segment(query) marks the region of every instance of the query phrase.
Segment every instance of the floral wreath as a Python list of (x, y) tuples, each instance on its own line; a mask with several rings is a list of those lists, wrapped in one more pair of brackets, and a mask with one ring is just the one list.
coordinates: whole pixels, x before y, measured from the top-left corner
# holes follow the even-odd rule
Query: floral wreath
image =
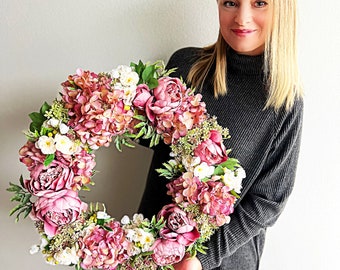
[[(145, 64), (140, 61), (129, 66), (121, 65), (109, 72), (96, 73), (79, 69), (62, 84), (61, 100), (54, 100), (51, 105), (45, 102), (38, 112), (34, 112), (28, 115), (32, 121), (29, 128), (25, 133), (28, 140), (19, 151), (20, 161), (25, 164), (29, 172), (29, 178), (20, 177), (20, 185), (11, 183), (7, 190), (15, 194), (10, 200), (18, 202), (15, 208), (11, 210), (10, 215), (16, 214), (16, 222), (23, 213), (25, 218), (30, 215), (41, 237), (41, 244), (31, 247), (31, 253), (41, 252), (48, 263), (55, 265), (69, 265), (79, 269), (173, 269), (172, 264), (181, 261), (187, 252), (193, 257), (199, 252), (205, 253), (206, 248), (204, 244), (219, 227), (229, 222), (235, 203), (239, 196), (242, 179), (246, 176), (237, 159), (228, 157), (230, 150), (226, 150), (222, 140), (229, 138), (229, 130), (218, 125), (216, 117), (210, 117), (207, 112), (201, 94), (196, 94), (179, 79), (169, 76), (174, 70), (165, 70), (162, 61), (151, 64)], [(78, 195), (79, 190), (89, 190), (95, 166), (95, 150), (103, 146), (109, 146), (112, 140), (120, 152), (123, 145), (133, 147), (133, 142), (141, 138), (149, 140), (150, 147), (157, 145), (161, 139), (171, 147), (171, 158), (157, 172), (170, 180), (167, 184), (168, 195), (172, 196), (173, 203), (164, 206), (159, 213), (150, 220), (137, 213), (131, 219), (126, 215), (119, 222), (108, 215), (104, 205), (82, 202)]]

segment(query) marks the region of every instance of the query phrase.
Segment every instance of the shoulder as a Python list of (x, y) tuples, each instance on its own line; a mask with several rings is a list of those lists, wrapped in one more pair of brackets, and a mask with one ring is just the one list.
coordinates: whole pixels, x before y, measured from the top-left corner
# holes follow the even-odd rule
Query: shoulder
[(202, 48), (194, 47), (186, 47), (180, 49), (176, 51), (171, 55), (166, 67), (168, 69), (176, 68), (176, 72), (171, 76), (174, 76), (186, 78), (187, 74), (189, 71), (192, 65), (199, 59), (202, 54), (203, 50)]

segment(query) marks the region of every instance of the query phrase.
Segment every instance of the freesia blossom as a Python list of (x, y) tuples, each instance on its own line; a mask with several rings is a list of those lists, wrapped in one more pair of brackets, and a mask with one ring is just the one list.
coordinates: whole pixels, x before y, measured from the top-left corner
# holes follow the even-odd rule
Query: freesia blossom
[(185, 254), (185, 246), (175, 241), (164, 239), (157, 239), (154, 244), (152, 248), (153, 252), (152, 257), (156, 264), (160, 266), (172, 265), (173, 264), (181, 261), (183, 258)]
[(65, 248), (59, 251), (58, 253), (54, 254), (54, 258), (58, 264), (65, 265), (74, 265), (78, 263), (79, 259), (79, 258), (77, 255), (77, 251), (75, 247), (73, 246), (72, 248), (68, 247)]
[(214, 166), (209, 166), (206, 162), (202, 162), (202, 163), (196, 166), (194, 170), (194, 176), (196, 176), (200, 179), (211, 176), (214, 172), (215, 168)]
[(75, 151), (74, 142), (67, 137), (67, 136), (59, 134), (56, 134), (54, 139), (55, 143), (55, 148), (62, 153), (68, 155), (72, 155), (74, 152)]
[(43, 135), (45, 136), (40, 136), (37, 142), (37, 147), (40, 149), (43, 154), (48, 155), (46, 154), (51, 154), (55, 153), (56, 149), (55, 143), (53, 138)]
[(245, 176), (244, 170), (242, 168), (238, 168), (235, 172), (230, 170), (226, 168), (223, 168), (224, 172), (224, 174), (222, 178), (222, 182), (232, 190), (233, 190), (237, 193), (239, 193), (241, 192), (242, 184), (242, 180)]

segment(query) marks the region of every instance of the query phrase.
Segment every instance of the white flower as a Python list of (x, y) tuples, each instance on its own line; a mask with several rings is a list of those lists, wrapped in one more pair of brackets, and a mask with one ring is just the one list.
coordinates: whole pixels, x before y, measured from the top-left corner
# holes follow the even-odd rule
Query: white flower
[(102, 220), (109, 219), (110, 218), (110, 214), (109, 216), (106, 212), (102, 211), (98, 211), (96, 215), (97, 215), (97, 219), (104, 219)]
[(48, 155), (46, 154), (51, 154), (55, 153), (56, 149), (54, 141), (55, 140), (51, 137), (45, 136), (41, 136), (37, 142), (36, 146), (40, 149), (43, 154)]
[(55, 254), (54, 253), (54, 258), (58, 263), (59, 264), (66, 265), (77, 264), (79, 260), (78, 256), (77, 255), (76, 248), (74, 247), (71, 248), (67, 247), (66, 248)]
[(127, 251), (129, 256), (133, 256), (137, 255), (141, 253), (141, 249), (132, 244), (128, 246)]
[(55, 118), (52, 118), (48, 120), (47, 123), (48, 125), (54, 127), (54, 128), (58, 126), (59, 124), (59, 120)]
[(115, 79), (118, 79), (120, 75), (118, 70), (117, 69), (113, 69), (111, 72), (111, 77)]
[(66, 124), (62, 123), (60, 123), (59, 128), (59, 130), (61, 134), (65, 134), (68, 133), (69, 129), (69, 128)]
[(130, 105), (132, 104), (132, 100), (133, 100), (136, 94), (136, 85), (132, 85), (134, 86), (128, 86), (124, 88), (124, 95), (123, 100), (124, 98), (124, 104), (126, 105)]
[(126, 215), (124, 215), (121, 220), (121, 223), (124, 225), (126, 225), (130, 223), (130, 218)]
[(241, 167), (240, 167), (236, 169), (236, 174), (238, 178), (242, 178), (242, 179), (246, 177), (246, 173), (244, 169)]
[(214, 166), (209, 166), (207, 163), (203, 162), (202, 163), (195, 167), (194, 172), (194, 176), (198, 177), (199, 179), (203, 179), (203, 178), (211, 176), (214, 172), (215, 169)]
[(56, 149), (64, 154), (68, 155), (72, 155), (74, 152), (74, 142), (64, 135), (56, 134), (55, 139), (54, 137), (55, 143), (55, 145)]
[(154, 244), (155, 240), (154, 235), (153, 237), (152, 233), (146, 232), (144, 231), (140, 240), (140, 242), (142, 245), (142, 250), (143, 252), (148, 251), (153, 244)]
[[(224, 176), (222, 178), (223, 183), (231, 189), (229, 190), (233, 190), (237, 193), (239, 193), (241, 192), (242, 184), (242, 179), (244, 178), (236, 176), (234, 171), (232, 171), (226, 168), (223, 168), (224, 172)], [(240, 171), (240, 175), (242, 175), (242, 171)]]
[(33, 245), (30, 249), (30, 254), (32, 255), (38, 253), (40, 251), (40, 247), (37, 245)]
[(194, 167), (199, 164), (200, 164), (201, 161), (199, 157), (198, 157), (187, 156), (182, 158), (182, 163), (186, 170), (187, 171), (191, 172), (192, 170), (193, 172)]
[(139, 81), (139, 77), (137, 73), (133, 71), (131, 72), (125, 72), (121, 74), (120, 81), (121, 82), (123, 86), (132, 86), (137, 85), (138, 81)]
[(138, 225), (143, 222), (144, 218), (143, 214), (134, 214), (133, 217), (133, 222), (137, 225)]

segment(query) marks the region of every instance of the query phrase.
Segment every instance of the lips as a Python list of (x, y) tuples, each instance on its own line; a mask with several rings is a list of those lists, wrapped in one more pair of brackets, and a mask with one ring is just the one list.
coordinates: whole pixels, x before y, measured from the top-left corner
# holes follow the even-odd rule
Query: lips
[(257, 30), (245, 29), (231, 29), (233, 33), (234, 32), (237, 35), (241, 36), (245, 36), (253, 33)]

